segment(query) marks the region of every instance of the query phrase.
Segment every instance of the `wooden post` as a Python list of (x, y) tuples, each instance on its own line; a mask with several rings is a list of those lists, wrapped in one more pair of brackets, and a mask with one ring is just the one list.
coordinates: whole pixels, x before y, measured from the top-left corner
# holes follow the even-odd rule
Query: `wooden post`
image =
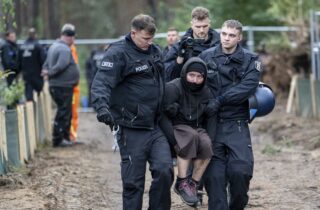
[(49, 85), (47, 81), (44, 83), (43, 94), (44, 110), (46, 118), (45, 124), (46, 122), (46, 127), (47, 133), (46, 131), (47, 140), (50, 141), (51, 141), (52, 127), (52, 119), (51, 98), (49, 91)]
[(317, 97), (316, 93), (317, 95), (316, 86), (316, 81), (313, 75), (314, 74), (310, 74), (310, 84), (311, 94), (312, 110), (312, 116), (314, 117), (318, 117), (317, 104)]
[(25, 121), (24, 109), (23, 105), (18, 105), (17, 107), (18, 125), (19, 135), (18, 133), (19, 139), (19, 144), (20, 156), (20, 160), (21, 164), (24, 164), (25, 160), (28, 160), (27, 150), (26, 143), (26, 135), (25, 128), (26, 130)]
[(297, 85), (298, 75), (293, 75), (290, 86), (289, 94), (286, 108), (286, 113), (291, 113), (292, 111), (292, 109), (294, 101), (294, 95), (296, 91), (297, 87)]
[(37, 146), (36, 143), (36, 132), (35, 121), (34, 106), (33, 102), (29, 101), (31, 102), (26, 102), (27, 124), (28, 122), (27, 126), (29, 137), (30, 150), (31, 158), (35, 157), (34, 156), (34, 153)]
[(45, 100), (44, 92), (41, 92), (39, 98), (40, 103), (38, 104), (41, 106), (40, 111), (41, 112), (43, 113), (40, 113), (39, 117), (43, 117), (42, 118), (43, 125), (45, 137), (45, 141), (49, 141), (50, 139), (50, 135), (51, 137), (49, 130), (47, 120), (48, 122), (48, 117), (46, 113), (46, 109)]
[(5, 161), (8, 161), (8, 157), (7, 144), (6, 127), (5, 118), (5, 112), (4, 110), (0, 110), (0, 141), (1, 139), (0, 144), (0, 150), (1, 150), (4, 157)]

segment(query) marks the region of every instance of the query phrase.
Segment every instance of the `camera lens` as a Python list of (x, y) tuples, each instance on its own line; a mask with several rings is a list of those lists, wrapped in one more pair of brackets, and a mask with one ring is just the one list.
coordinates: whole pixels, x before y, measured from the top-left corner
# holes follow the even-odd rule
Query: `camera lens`
[(190, 47), (191, 45), (192, 47), (194, 43), (194, 39), (190, 37), (189, 36), (186, 40), (186, 45)]

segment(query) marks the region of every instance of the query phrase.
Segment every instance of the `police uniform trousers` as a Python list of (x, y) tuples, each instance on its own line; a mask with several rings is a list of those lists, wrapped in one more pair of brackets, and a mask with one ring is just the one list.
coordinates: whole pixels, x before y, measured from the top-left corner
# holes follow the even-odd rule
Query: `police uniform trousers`
[[(253, 167), (254, 163), (253, 156), (250, 133), (247, 121), (243, 120), (228, 121), (224, 123), (221, 119), (217, 124), (216, 136), (213, 142), (213, 158), (208, 166), (203, 178), (205, 187), (209, 197), (208, 206), (208, 210), (242, 210), (248, 202), (248, 196), (249, 184), (253, 174)], [(226, 189), (229, 182), (229, 199), (227, 199), (227, 191)]]
[(170, 189), (173, 182), (173, 170), (171, 152), (168, 142), (160, 128), (155, 128), (154, 130), (136, 129), (124, 127), (121, 127), (117, 135), (121, 158), (121, 176), (123, 184), (123, 210), (141, 210), (142, 208), (143, 197), (145, 182), (146, 164), (149, 163), (152, 180), (151, 186), (149, 192), (149, 210), (166, 210), (170, 209), (171, 203)]

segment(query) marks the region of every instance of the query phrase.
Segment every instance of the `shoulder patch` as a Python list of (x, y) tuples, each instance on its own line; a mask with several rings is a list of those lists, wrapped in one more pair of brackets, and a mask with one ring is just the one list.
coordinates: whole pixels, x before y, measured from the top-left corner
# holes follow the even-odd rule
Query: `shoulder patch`
[(259, 61), (255, 61), (255, 69), (259, 71), (261, 71), (261, 62)]
[(101, 67), (110, 68), (112, 68), (114, 63), (113, 62), (103, 61), (101, 63)]

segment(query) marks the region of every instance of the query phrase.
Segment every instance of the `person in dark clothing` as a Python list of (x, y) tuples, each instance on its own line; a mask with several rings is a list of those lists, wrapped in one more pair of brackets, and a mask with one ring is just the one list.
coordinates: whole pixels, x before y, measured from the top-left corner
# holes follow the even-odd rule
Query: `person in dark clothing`
[(105, 49), (106, 49), (106, 45), (102, 45), (97, 49), (92, 50), (92, 51), (89, 58), (87, 60), (85, 65), (86, 67), (86, 76), (88, 88), (89, 105), (91, 108), (91, 92), (90, 92), (93, 80), (95, 75), (98, 70), (98, 68), (101, 64), (101, 61), (104, 55)]
[[(259, 83), (261, 63), (258, 59), (258, 55), (250, 52), (238, 45), (242, 38), (242, 24), (236, 20), (228, 20), (223, 23), (220, 34), (221, 42), (218, 46), (209, 49), (201, 53), (199, 57), (205, 61), (208, 67), (208, 86), (217, 98), (211, 99), (208, 106), (217, 114), (217, 120), (216, 135), (212, 137), (213, 141), (213, 149), (214, 155), (203, 177), (204, 183), (209, 199), (209, 210), (239, 210), (244, 209), (248, 201), (248, 196), (249, 184), (253, 174), (253, 155), (249, 127), (248, 128), (249, 112), (249, 108), (248, 99), (255, 91)], [(228, 205), (227, 193), (226, 189), (227, 183), (229, 182), (230, 202)]]
[(36, 32), (34, 28), (30, 28), (28, 33), (28, 37), (26, 41), (20, 46), (19, 51), (19, 69), (21, 69), (25, 83), (25, 92), (26, 100), (31, 101), (33, 100), (33, 93), (34, 89), (38, 94), (41, 92), (44, 83), (41, 74), (42, 67), (45, 60), (45, 53), (43, 47), (39, 43), (36, 37)]
[(6, 38), (4, 45), (2, 46), (1, 55), (2, 64), (5, 71), (8, 70), (13, 72), (15, 74), (9, 74), (7, 78), (7, 83), (9, 87), (12, 83), (17, 77), (20, 72), (18, 68), (18, 47), (16, 43), (16, 33), (12, 31), (8, 31), (5, 35), (5, 40)]
[(195, 57), (199, 55), (203, 51), (218, 44), (219, 44), (219, 34), (214, 30), (210, 28), (210, 21), (209, 10), (203, 7), (196, 7), (192, 10), (191, 17), (192, 17), (191, 24), (191, 28), (189, 28), (179, 42), (174, 45), (173, 46), (166, 55), (165, 59), (166, 81), (170, 81), (176, 78), (180, 77), (180, 73), (183, 65), (190, 57)]
[(70, 140), (70, 131), (72, 112), (72, 108), (73, 88), (78, 84), (79, 80), (79, 70), (78, 66), (75, 62), (72, 55), (70, 46), (74, 43), (75, 31), (74, 25), (70, 24), (65, 24), (61, 30), (61, 35), (59, 39), (51, 45), (48, 51), (46, 60), (43, 66), (42, 75), (49, 78), (49, 87), (50, 93), (54, 101), (57, 105), (57, 110), (56, 115), (54, 120), (53, 135), (52, 142), (53, 140), (53, 147), (60, 147), (71, 146), (74, 144)]
[(163, 56), (164, 58), (174, 44), (178, 42), (180, 38), (179, 35), (179, 33), (177, 29), (173, 27), (170, 27), (167, 32), (167, 36), (166, 38), (167, 42), (167, 46), (164, 48), (163, 52)]
[[(201, 178), (213, 154), (211, 146), (211, 140), (204, 128), (206, 125), (205, 120), (208, 116), (212, 117), (207, 107), (208, 100), (212, 98), (210, 90), (205, 84), (207, 73), (206, 65), (200, 58), (194, 57), (188, 60), (184, 65), (181, 72), (181, 78), (178, 78), (166, 84), (165, 99), (165, 112), (170, 120), (169, 122), (163, 122), (164, 118), (161, 123), (161, 125), (166, 124), (163, 129), (174, 147), (177, 154), (177, 158), (178, 174), (176, 183), (173, 190), (178, 194), (185, 203), (191, 206), (197, 206), (199, 201), (197, 194), (197, 190)], [(188, 177), (187, 171), (192, 161), (194, 166), (192, 176)], [(172, 122), (173, 128), (170, 129), (170, 125)], [(167, 133), (173, 130), (173, 134)]]
[(123, 39), (110, 45), (106, 51), (92, 85), (91, 91), (92, 97), (92, 104), (96, 111), (98, 121), (114, 127), (120, 126), (117, 137), (121, 158), (121, 174), (123, 186), (123, 210), (131, 209), (138, 210), (142, 209), (142, 204), (145, 182), (146, 164), (149, 163), (151, 174), (153, 179), (151, 185), (149, 193), (149, 210), (166, 210), (170, 209), (171, 203), (170, 190), (173, 180), (173, 169), (170, 148), (167, 140), (159, 126), (159, 121), (161, 116), (164, 91), (164, 72), (160, 48), (152, 44), (156, 28), (153, 18), (148, 15), (140, 14), (133, 18), (131, 24), (131, 32)]

